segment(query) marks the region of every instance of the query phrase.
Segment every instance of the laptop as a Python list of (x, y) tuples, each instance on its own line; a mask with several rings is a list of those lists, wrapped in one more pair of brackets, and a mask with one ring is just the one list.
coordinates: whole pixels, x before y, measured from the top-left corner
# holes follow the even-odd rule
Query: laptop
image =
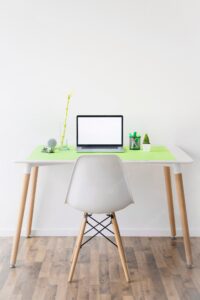
[(123, 147), (123, 115), (77, 115), (76, 123), (77, 137), (76, 135), (77, 152), (124, 152)]

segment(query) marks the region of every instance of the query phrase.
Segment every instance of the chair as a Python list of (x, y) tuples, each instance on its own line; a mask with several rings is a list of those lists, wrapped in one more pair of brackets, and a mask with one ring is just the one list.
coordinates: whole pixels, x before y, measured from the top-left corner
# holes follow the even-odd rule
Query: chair
[[(129, 282), (130, 280), (123, 247), (115, 212), (124, 208), (133, 203), (133, 200), (126, 181), (121, 160), (115, 155), (82, 155), (77, 161), (74, 168), (69, 187), (66, 199), (66, 203), (78, 210), (84, 212), (84, 217), (81, 225), (80, 232), (77, 238), (72, 257), (70, 273), (69, 272), (68, 282), (72, 281), (73, 276), (79, 252), (81, 247), (99, 233), (114, 244), (118, 249), (120, 258), (125, 275), (126, 280)], [(89, 238), (86, 242), (82, 243), (84, 235), (93, 229), (96, 231), (95, 235)], [(108, 237), (102, 233), (104, 229), (114, 234), (115, 238), (116, 244)], [(95, 214), (107, 214), (106, 218), (99, 222), (92, 215)], [(113, 233), (108, 227), (111, 223), (113, 227)], [(87, 224), (92, 228), (88, 229), (85, 233), (85, 229)], [(102, 224), (109, 219), (111, 221), (106, 225)], [(94, 221), (96, 225), (91, 224), (90, 220)], [(100, 225), (102, 229), (96, 229)]]

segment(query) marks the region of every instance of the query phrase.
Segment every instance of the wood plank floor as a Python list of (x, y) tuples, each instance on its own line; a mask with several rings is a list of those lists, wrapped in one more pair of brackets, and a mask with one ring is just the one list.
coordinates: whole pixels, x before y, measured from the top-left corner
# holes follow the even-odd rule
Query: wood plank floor
[(9, 269), (9, 261), (12, 242), (12, 238), (0, 238), (0, 300), (6, 300), (10, 299), (17, 300), (29, 300), (33, 299), (40, 300), (60, 300), (64, 299), (71, 300), (79, 299), (100, 300), (130, 300), (134, 299), (139, 300), (164, 300), (168, 299), (183, 300), (187, 299), (200, 300), (200, 238), (191, 238), (194, 261), (194, 269), (186, 269), (185, 262), (183, 243), (181, 238), (171, 242), (170, 238), (149, 238), (125, 237), (123, 238), (131, 279), (131, 283), (126, 283), (117, 250), (114, 246), (101, 237), (95, 238), (81, 250), (73, 282), (68, 285), (67, 280), (70, 264), (70, 258), (75, 239), (71, 237), (37, 237), (29, 239), (22, 239), (19, 252), (17, 268), (13, 269)]

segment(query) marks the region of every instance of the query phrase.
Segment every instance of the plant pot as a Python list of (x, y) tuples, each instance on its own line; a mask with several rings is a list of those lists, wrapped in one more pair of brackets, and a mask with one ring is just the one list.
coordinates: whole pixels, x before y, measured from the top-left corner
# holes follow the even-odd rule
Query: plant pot
[(142, 145), (143, 151), (147, 152), (151, 151), (151, 144), (144, 144)]

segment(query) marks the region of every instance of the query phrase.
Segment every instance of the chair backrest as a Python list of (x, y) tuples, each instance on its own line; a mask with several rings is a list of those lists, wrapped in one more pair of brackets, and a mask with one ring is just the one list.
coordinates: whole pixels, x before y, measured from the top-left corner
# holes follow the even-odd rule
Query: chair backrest
[(132, 196), (129, 190), (125, 177), (121, 160), (115, 155), (86, 155), (79, 157), (75, 165), (68, 190), (66, 201), (69, 205), (79, 210), (90, 213), (109, 213), (121, 210), (133, 202)]

